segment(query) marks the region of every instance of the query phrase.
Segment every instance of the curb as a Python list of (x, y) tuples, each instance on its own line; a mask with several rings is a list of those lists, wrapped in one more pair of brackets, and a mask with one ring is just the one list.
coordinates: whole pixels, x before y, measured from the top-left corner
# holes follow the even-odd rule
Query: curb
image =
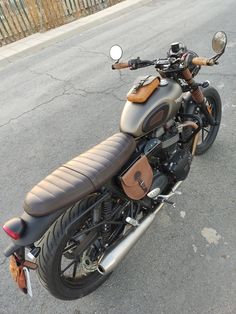
[(47, 31), (44, 33), (36, 33), (27, 37), (7, 45), (0, 48), (0, 66), (6, 65), (22, 57), (27, 56), (49, 46), (54, 43), (58, 42), (84, 31), (91, 27), (98, 25), (108, 20), (112, 17), (120, 16), (120, 14), (125, 12), (130, 12), (134, 6), (142, 6), (147, 0), (126, 0), (122, 2), (98, 12), (69, 23), (51, 30)]

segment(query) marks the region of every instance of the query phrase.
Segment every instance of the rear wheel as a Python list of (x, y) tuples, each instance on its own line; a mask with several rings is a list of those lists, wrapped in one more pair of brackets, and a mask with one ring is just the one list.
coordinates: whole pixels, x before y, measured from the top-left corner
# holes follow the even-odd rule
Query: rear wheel
[(45, 288), (49, 290), (51, 294), (60, 299), (67, 300), (71, 300), (80, 298), (92, 292), (105, 281), (109, 277), (100, 274), (97, 270), (98, 259), (101, 255), (97, 229), (81, 234), (81, 231), (88, 229), (92, 223), (90, 214), (83, 217), (77, 222), (74, 221), (80, 215), (97, 200), (95, 196), (91, 196), (70, 209), (53, 224), (43, 238), (40, 244), (41, 248), (41, 252), (38, 258), (38, 274), (41, 281)]
[(197, 145), (195, 154), (198, 155), (204, 154), (211, 146), (214, 142), (218, 133), (220, 125), (222, 112), (220, 95), (218, 93), (213, 87), (209, 87), (205, 89), (204, 88), (203, 92), (208, 102), (208, 109), (215, 121), (219, 122), (219, 124), (215, 126), (213, 126), (209, 125), (205, 117), (201, 114), (200, 114), (203, 121), (203, 127), (202, 129), (199, 133), (199, 141)]

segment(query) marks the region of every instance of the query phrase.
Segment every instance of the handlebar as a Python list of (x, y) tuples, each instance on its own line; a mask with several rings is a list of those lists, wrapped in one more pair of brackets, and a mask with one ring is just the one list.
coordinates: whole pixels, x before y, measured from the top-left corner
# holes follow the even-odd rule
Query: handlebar
[[(152, 61), (146, 60), (142, 60), (139, 58), (135, 59), (132, 59), (127, 62), (121, 63), (116, 63), (112, 65), (112, 70), (119, 69), (130, 68), (131, 70), (135, 70), (139, 68), (146, 67), (151, 65), (155, 65), (156, 68), (160, 68), (161, 69), (165, 66), (170, 65), (170, 61), (167, 59), (160, 59)], [(187, 66), (191, 64), (193, 65), (202, 66), (212, 66), (218, 63), (217, 62), (217, 61), (213, 59), (209, 59), (204, 57), (194, 57), (190, 54), (188, 54), (186, 59), (185, 61)], [(176, 67), (173, 71), (177, 71)]]
[(137, 59), (132, 59), (125, 63), (116, 63), (112, 65), (112, 70), (117, 69), (130, 68), (131, 70), (135, 70), (141, 68), (149, 66), (154, 65), (156, 60), (152, 61), (148, 60), (142, 60), (138, 57)]
[(191, 60), (191, 64), (201, 66), (212, 66), (218, 63), (215, 60), (206, 58), (204, 57), (195, 57)]
[(112, 68), (113, 70), (118, 69), (129, 68), (129, 66), (130, 68), (129, 63), (116, 63), (112, 65)]

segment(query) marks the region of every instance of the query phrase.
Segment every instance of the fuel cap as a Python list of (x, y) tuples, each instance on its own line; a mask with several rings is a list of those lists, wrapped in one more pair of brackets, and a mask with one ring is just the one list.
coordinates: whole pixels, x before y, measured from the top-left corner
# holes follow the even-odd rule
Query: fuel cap
[(168, 85), (168, 81), (165, 79), (161, 79), (160, 82), (159, 86), (162, 86), (160, 87)]

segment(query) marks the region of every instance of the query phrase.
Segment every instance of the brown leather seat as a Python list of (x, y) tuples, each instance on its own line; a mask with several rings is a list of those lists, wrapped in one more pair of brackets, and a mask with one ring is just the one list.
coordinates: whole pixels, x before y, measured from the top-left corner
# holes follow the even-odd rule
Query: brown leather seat
[(33, 216), (42, 216), (47, 215), (57, 210), (68, 206), (100, 188), (107, 180), (115, 175), (129, 158), (135, 149), (135, 141), (133, 137), (129, 135), (121, 133), (117, 133), (93, 148), (73, 159), (56, 170), (33, 188), (27, 195), (24, 204), (24, 208), (27, 213)]

